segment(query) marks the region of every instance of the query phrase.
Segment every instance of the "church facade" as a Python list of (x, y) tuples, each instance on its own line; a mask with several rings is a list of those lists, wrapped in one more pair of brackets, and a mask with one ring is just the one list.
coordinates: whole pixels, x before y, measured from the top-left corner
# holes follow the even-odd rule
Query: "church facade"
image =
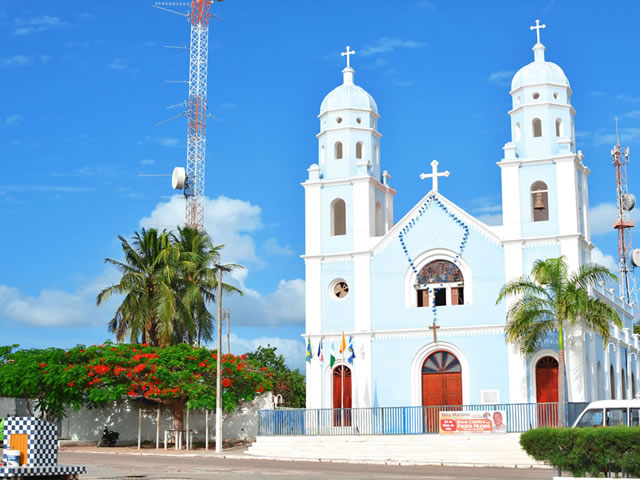
[[(348, 46), (342, 84), (326, 95), (319, 110), (318, 161), (308, 168), (308, 179), (302, 184), (305, 190), (306, 337), (312, 357), (307, 363), (307, 408), (338, 408), (552, 402), (558, 400), (557, 385), (558, 353), (557, 336), (550, 336), (539, 352), (525, 359), (516, 346), (505, 343), (504, 331), (508, 301), (496, 305), (497, 294), (506, 281), (528, 274), (536, 259), (565, 256), (572, 270), (590, 261), (593, 246), (589, 231), (588, 170), (581, 151), (577, 151), (570, 83), (560, 67), (545, 60), (545, 47), (541, 44), (539, 39), (533, 48), (534, 60), (516, 73), (511, 84), (511, 140), (504, 145), (504, 157), (498, 163), (502, 181), (503, 225), (487, 226), (438, 192), (438, 180), (447, 175), (434, 160), (431, 174), (423, 175), (434, 187), (398, 221), (394, 220), (393, 199), (395, 192), (382, 165), (377, 103), (365, 90), (355, 84)], [(613, 330), (606, 349), (600, 337), (580, 328), (566, 332), (567, 401), (588, 401), (604, 398), (630, 398), (637, 393), (640, 370), (639, 338), (632, 334), (633, 312), (614, 292), (601, 287), (592, 293), (618, 310), (625, 328)], [(338, 353), (343, 331), (353, 352)], [(334, 365), (329, 359), (332, 348), (337, 359)]]

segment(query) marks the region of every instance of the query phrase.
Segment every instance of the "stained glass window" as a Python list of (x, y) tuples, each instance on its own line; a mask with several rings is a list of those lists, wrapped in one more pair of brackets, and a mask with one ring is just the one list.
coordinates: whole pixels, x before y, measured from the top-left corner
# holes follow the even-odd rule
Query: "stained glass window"
[(457, 358), (449, 352), (443, 351), (437, 351), (429, 356), (426, 360), (423, 365), (422, 373), (450, 373), (461, 372), (461, 367)]
[(451, 262), (444, 260), (436, 260), (423, 267), (419, 274), (417, 279), (419, 284), (453, 283), (454, 282), (463, 282), (463, 277), (459, 268)]

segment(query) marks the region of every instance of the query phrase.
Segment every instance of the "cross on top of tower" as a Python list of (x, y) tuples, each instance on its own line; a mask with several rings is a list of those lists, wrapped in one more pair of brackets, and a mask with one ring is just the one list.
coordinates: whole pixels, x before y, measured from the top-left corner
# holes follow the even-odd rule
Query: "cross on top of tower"
[(438, 168), (439, 163), (436, 159), (431, 162), (432, 169), (432, 173), (430, 174), (421, 173), (419, 177), (423, 180), (427, 178), (432, 178), (433, 183), (432, 190), (434, 192), (438, 192), (438, 177), (447, 177), (451, 174), (448, 170), (443, 172), (438, 172)]
[(540, 20), (536, 19), (536, 25), (534, 26), (530, 26), (530, 30), (536, 30), (537, 38), (537, 44), (540, 44), (540, 29), (542, 29), (546, 28), (546, 25), (544, 24), (540, 25), (539, 21)]
[(351, 50), (350, 51), (350, 46), (347, 46), (346, 48), (346, 52), (341, 52), (341, 56), (347, 56), (347, 68), (350, 68), (350, 55), (352, 55), (356, 53), (355, 51)]

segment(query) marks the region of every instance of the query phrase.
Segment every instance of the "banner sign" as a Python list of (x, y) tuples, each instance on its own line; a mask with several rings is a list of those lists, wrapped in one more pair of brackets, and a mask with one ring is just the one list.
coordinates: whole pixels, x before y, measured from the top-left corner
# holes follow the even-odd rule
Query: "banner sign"
[(467, 433), (507, 433), (506, 416), (506, 411), (500, 410), (494, 411), (439, 411), (439, 433), (444, 434)]

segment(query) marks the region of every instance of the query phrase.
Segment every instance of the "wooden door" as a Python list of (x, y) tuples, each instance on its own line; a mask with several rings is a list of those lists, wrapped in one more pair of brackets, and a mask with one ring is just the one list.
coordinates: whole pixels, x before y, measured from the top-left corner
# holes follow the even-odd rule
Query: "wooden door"
[[(538, 422), (539, 426), (557, 426), (558, 422), (558, 411), (557, 406), (558, 398), (558, 362), (554, 357), (547, 356), (540, 359), (536, 365), (536, 399), (539, 404), (548, 404), (538, 406)], [(547, 403), (555, 403), (550, 405)]]
[(28, 438), (28, 434), (10, 434), (10, 450), (20, 450), (20, 459), (19, 461), (20, 465), (27, 465)]
[(340, 365), (333, 369), (333, 397), (334, 419), (334, 426), (351, 426), (352, 391), (352, 380), (351, 371), (348, 367)]
[(448, 406), (447, 410), (459, 409), (462, 404), (462, 392), (461, 369), (458, 359), (451, 352), (439, 351), (429, 356), (424, 362), (422, 372), (422, 404), (424, 408), (424, 429), (428, 432), (435, 433), (439, 431), (439, 413), (443, 406)]

